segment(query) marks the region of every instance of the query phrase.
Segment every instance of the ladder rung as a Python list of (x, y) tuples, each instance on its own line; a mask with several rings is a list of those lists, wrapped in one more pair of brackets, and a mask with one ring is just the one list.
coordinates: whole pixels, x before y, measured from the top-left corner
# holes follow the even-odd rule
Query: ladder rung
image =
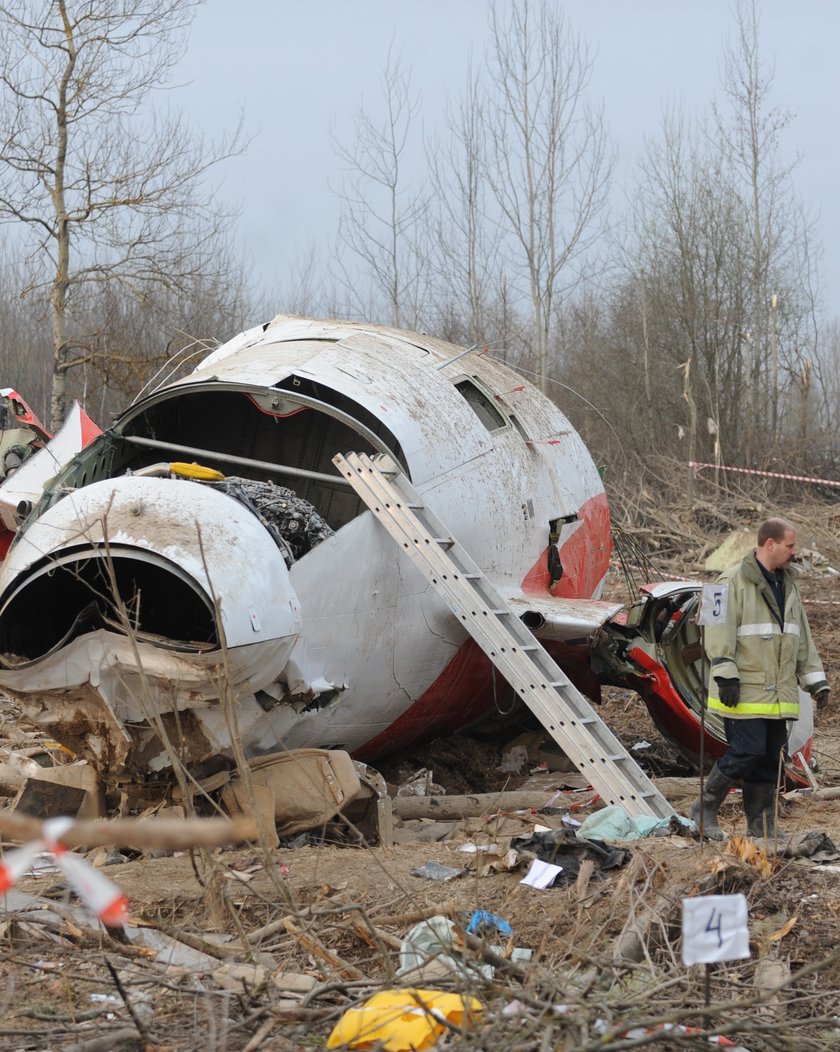
[(406, 508), (410, 510), (425, 510), (425, 505), (420, 503), (406, 503)]
[(530, 645), (523, 645), (519, 648), (521, 652), (530, 652), (537, 651), (542, 648), (537, 645)]
[(497, 616), (512, 616), (512, 611), (505, 609), (490, 609), (490, 613)]
[(453, 547), (454, 541), (451, 537), (447, 538), (439, 537), (432, 538), (433, 542), (439, 545), (444, 548), (448, 548)]

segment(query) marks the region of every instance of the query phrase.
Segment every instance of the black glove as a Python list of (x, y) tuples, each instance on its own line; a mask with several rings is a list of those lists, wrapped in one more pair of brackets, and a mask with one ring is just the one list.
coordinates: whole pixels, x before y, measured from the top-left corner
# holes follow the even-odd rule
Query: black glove
[(825, 681), (819, 681), (812, 689), (812, 694), (816, 708), (820, 710), (824, 709), (827, 705), (829, 700), (830, 690), (828, 683)]
[(740, 698), (740, 680), (736, 678), (717, 678), (716, 676), (715, 681), (718, 684), (720, 701), (726, 706), (732, 708), (736, 707)]

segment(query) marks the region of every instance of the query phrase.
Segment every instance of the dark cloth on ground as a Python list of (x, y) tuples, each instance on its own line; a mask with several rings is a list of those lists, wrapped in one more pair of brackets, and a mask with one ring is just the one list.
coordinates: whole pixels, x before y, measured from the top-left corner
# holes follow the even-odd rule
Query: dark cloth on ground
[(514, 837), (510, 845), (522, 857), (535, 859), (562, 867), (561, 871), (555, 878), (551, 886), (574, 883), (579, 875), (581, 864), (588, 859), (595, 863), (595, 876), (602, 871), (621, 867), (631, 858), (631, 852), (599, 840), (579, 840), (571, 830), (562, 829), (535, 833), (528, 837)]

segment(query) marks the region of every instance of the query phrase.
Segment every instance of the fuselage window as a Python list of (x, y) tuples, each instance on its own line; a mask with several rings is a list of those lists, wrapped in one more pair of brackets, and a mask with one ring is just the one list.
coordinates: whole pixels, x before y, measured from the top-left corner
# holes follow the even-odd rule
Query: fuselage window
[(455, 384), (456, 389), (461, 393), (488, 431), (494, 431), (506, 426), (507, 422), (488, 396), (470, 380), (462, 380)]

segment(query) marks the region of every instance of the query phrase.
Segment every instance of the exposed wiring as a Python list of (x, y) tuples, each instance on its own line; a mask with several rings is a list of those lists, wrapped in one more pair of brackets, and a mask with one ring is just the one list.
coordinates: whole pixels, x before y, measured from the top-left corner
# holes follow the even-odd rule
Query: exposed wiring
[[(628, 592), (632, 595), (636, 595), (642, 584), (648, 583), (653, 580), (662, 581), (666, 580), (666, 575), (660, 571), (634, 538), (629, 535), (619, 526), (613, 525), (613, 545), (615, 556), (619, 564)], [(641, 570), (644, 576), (642, 580), (637, 579), (637, 570)]]
[(493, 700), (496, 710), (501, 716), (506, 717), (512, 715), (515, 710), (518, 699), (512, 687), (512, 698), (510, 706), (507, 710), (502, 709), (499, 704), (497, 692), (496, 675), (496, 666), (491, 664), (493, 696)]

